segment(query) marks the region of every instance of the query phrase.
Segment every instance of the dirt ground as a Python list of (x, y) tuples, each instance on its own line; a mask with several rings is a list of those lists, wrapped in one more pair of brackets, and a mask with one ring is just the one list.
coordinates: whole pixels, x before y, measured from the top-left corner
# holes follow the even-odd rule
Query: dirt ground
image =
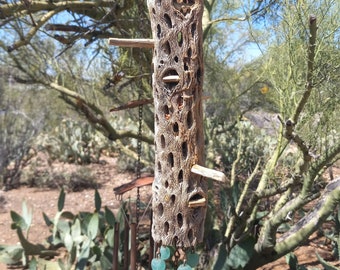
[[(22, 211), (22, 202), (26, 201), (29, 206), (33, 209), (33, 219), (31, 228), (29, 232), (29, 240), (34, 243), (44, 243), (45, 238), (50, 235), (47, 227), (44, 222), (42, 214), (44, 211), (51, 219), (57, 213), (57, 201), (59, 194), (59, 190), (52, 189), (31, 188), (24, 186), (18, 189), (14, 189), (6, 192), (0, 191), (0, 198), (4, 198), (0, 202), (0, 244), (15, 244), (19, 243), (16, 232), (10, 228), (11, 223), (10, 210), (14, 210), (20, 214)], [(115, 211), (120, 207), (121, 202), (114, 195), (113, 188), (130, 181), (134, 179), (134, 175), (130, 173), (118, 173), (116, 167), (116, 159), (107, 157), (105, 165), (89, 165), (91, 170), (96, 176), (100, 185), (99, 192), (102, 199), (102, 206), (106, 206)], [(310, 242), (295, 251), (295, 255), (298, 257), (299, 263), (304, 265), (311, 269), (322, 268), (318, 263), (315, 253), (317, 252), (326, 260), (332, 260), (330, 247), (326, 245), (324, 239), (319, 239), (314, 235), (310, 238)], [(81, 211), (94, 211), (94, 189), (77, 192), (67, 192), (64, 210), (68, 210), (74, 213)], [(264, 270), (284, 270), (289, 268), (284, 258), (265, 266), (260, 269)], [(141, 189), (142, 200), (146, 200), (151, 191), (151, 187), (149, 186)], [(136, 190), (132, 190), (124, 195), (124, 199), (136, 197)], [(0, 264), (0, 270), (7, 269), (5, 265)], [(339, 266), (339, 264), (333, 263), (335, 265)]]

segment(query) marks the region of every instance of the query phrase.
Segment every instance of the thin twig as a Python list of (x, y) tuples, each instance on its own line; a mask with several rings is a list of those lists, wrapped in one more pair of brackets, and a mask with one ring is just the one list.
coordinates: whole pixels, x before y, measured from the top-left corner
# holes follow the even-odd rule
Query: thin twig
[(305, 90), (300, 100), (292, 118), (294, 123), (297, 123), (299, 117), (302, 111), (308, 100), (310, 95), (313, 88), (313, 76), (315, 57), (316, 37), (317, 27), (317, 23), (316, 25), (317, 20), (315, 15), (310, 15), (309, 20), (309, 29), (310, 33), (308, 51), (307, 73), (306, 78)]

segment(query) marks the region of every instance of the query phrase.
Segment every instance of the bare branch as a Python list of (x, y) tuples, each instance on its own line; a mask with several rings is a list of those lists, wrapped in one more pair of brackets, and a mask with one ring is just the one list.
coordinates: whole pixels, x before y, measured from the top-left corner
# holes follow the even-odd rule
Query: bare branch
[[(99, 1), (61, 1), (55, 2), (56, 1), (41, 0), (34, 1), (30, 1), (29, 12), (33, 14), (42, 11), (52, 11), (57, 9), (62, 10), (72, 10), (77, 12), (82, 13), (86, 11), (95, 10), (100, 1), (100, 6), (104, 8), (107, 7), (111, 8), (116, 6), (116, 1), (103, 0)], [(27, 8), (24, 2), (18, 1), (12, 4), (1, 5), (0, 10), (0, 19), (4, 19), (12, 17), (18, 14), (27, 14)], [(98, 14), (100, 19), (105, 14)]]
[(75, 25), (56, 24), (55, 24), (48, 24), (43, 28), (48, 31), (55, 31), (72, 32), (86, 32), (90, 30), (89, 28), (86, 28)]
[(51, 18), (56, 14), (60, 12), (60, 9), (56, 9), (49, 12), (40, 18), (40, 20), (36, 23), (34, 27), (32, 27), (25, 37), (16, 42), (12, 45), (8, 47), (8, 52), (12, 52), (12, 51), (17, 49), (28, 44), (29, 44), (30, 40), (33, 38), (36, 33), (40, 28), (43, 25)]
[[(100, 130), (103, 134), (111, 140), (115, 141), (124, 138), (133, 138), (137, 139), (139, 138), (138, 134), (128, 131), (117, 132), (112, 126), (106, 118), (101, 110), (96, 106), (86, 101), (84, 97), (78, 93), (77, 93), (55, 83), (51, 83), (48, 85), (61, 93), (73, 98), (77, 100), (71, 104), (80, 110), (92, 124), (94, 124), (96, 129)], [(153, 144), (153, 140), (143, 135), (140, 139), (145, 142), (149, 144)]]
[(121, 111), (119, 110), (124, 110), (132, 108), (135, 108), (141, 105), (151, 104), (153, 103), (153, 99), (140, 99), (142, 100), (137, 100), (129, 101), (129, 102), (118, 107), (117, 107), (110, 109), (110, 112)]
[(269, 1), (271, 2), (267, 5), (261, 8), (262, 3), (263, 5), (263, 0), (258, 0), (260, 1), (255, 1), (254, 7), (247, 13), (243, 16), (227, 17), (220, 18), (218, 19), (212, 20), (207, 24), (213, 24), (225, 21), (245, 21), (249, 19), (251, 17), (260, 13), (264, 11), (268, 8), (268, 6), (272, 5), (275, 1)]
[(242, 128), (239, 128), (239, 141), (238, 146), (236, 159), (234, 160), (232, 164), (231, 175), (231, 186), (233, 187), (236, 181), (236, 168), (241, 159), (243, 143), (244, 139), (244, 132)]
[(314, 64), (316, 41), (317, 23), (316, 25), (317, 20), (315, 15), (310, 15), (309, 22), (309, 29), (310, 33), (308, 51), (307, 73), (306, 77), (306, 81), (305, 90), (302, 97), (301, 98), (298, 105), (292, 118), (294, 123), (297, 123), (299, 117), (302, 111), (308, 100), (310, 95), (313, 88), (313, 78)]

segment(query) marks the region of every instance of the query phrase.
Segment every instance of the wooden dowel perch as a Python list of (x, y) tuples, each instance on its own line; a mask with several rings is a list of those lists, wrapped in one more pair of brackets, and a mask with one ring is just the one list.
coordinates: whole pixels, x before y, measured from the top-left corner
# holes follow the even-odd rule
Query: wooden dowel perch
[(194, 201), (189, 201), (188, 206), (190, 208), (205, 207), (207, 203), (206, 204), (206, 199), (204, 198), (199, 199)]
[(167, 83), (171, 83), (175, 82), (175, 83), (179, 82), (180, 79), (178, 75), (171, 75), (163, 77), (163, 82)]
[(227, 182), (228, 180), (224, 173), (211, 169), (210, 169), (196, 164), (192, 166), (191, 171), (192, 172), (199, 175), (209, 178), (213, 179), (214, 180), (223, 182)]
[(148, 48), (153, 48), (154, 46), (154, 40), (152, 39), (129, 39), (113, 38), (109, 38), (109, 45), (111, 45), (123, 47), (129, 47)]

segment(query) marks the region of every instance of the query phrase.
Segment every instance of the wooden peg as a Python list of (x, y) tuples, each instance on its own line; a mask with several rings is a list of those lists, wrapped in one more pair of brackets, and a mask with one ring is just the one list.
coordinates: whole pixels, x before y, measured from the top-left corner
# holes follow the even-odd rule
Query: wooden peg
[(200, 198), (200, 199), (192, 201), (189, 201), (188, 206), (189, 208), (193, 208), (202, 207), (206, 206), (206, 199), (204, 198)]
[(178, 75), (171, 75), (163, 77), (163, 82), (166, 83), (175, 83), (179, 82), (180, 79)]
[(211, 169), (210, 169), (196, 164), (192, 166), (191, 171), (192, 172), (199, 175), (209, 178), (213, 179), (214, 180), (223, 182), (227, 182), (228, 180), (224, 173), (222, 172)]
[(154, 46), (154, 40), (152, 39), (131, 39), (113, 38), (109, 38), (109, 45), (113, 45), (123, 47), (129, 47), (148, 48), (153, 48)]

